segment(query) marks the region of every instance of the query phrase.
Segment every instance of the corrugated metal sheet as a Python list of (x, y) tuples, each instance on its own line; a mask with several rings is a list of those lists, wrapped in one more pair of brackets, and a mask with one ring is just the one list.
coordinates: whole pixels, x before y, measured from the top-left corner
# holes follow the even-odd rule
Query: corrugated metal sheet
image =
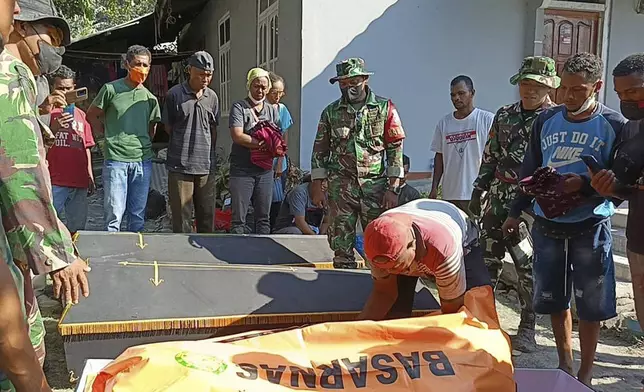
[(153, 162), (152, 171), (151, 184), (151, 188), (156, 190), (162, 194), (167, 196), (168, 184), (168, 176), (166, 167), (165, 163), (161, 163)]

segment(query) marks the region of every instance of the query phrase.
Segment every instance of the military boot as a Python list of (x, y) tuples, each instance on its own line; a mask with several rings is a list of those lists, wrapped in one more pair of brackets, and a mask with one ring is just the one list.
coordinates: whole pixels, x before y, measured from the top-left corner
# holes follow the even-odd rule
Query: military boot
[(536, 351), (537, 347), (535, 338), (536, 316), (534, 312), (523, 310), (521, 314), (521, 320), (518, 329), (517, 334), (511, 337), (513, 355), (515, 351), (522, 353), (530, 353)]
[(355, 260), (355, 259), (352, 260), (345, 257), (336, 256), (333, 260), (333, 265), (334, 269), (356, 269), (358, 268), (358, 264)]

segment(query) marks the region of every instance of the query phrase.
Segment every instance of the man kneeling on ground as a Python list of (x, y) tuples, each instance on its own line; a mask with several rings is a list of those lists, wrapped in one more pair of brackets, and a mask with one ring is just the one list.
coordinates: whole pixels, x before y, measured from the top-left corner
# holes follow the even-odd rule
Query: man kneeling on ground
[[(328, 214), (325, 214), (325, 209), (314, 205), (310, 195), (311, 183), (310, 177), (301, 184), (291, 190), (282, 202), (273, 230), (273, 234), (314, 235), (325, 235), (328, 227)], [(321, 185), (322, 191), (326, 194), (328, 186), (327, 180), (323, 180)]]
[(374, 282), (373, 290), (359, 318), (377, 320), (411, 317), (416, 285), (419, 277), (425, 283), (431, 276), (435, 277), (443, 313), (455, 313), (464, 305), (464, 293), (472, 288), (491, 284), (478, 242), (478, 230), (465, 213), (450, 203), (440, 200), (420, 199), (387, 211), (367, 226), (364, 232), (365, 253), (369, 261)]

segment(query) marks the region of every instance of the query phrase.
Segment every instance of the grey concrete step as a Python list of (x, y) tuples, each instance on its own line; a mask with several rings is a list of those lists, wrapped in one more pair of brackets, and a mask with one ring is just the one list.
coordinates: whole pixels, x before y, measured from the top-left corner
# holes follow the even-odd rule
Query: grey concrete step
[(628, 202), (625, 202), (617, 208), (615, 213), (611, 219), (612, 225), (615, 228), (626, 228), (628, 212)]
[(626, 232), (625, 228), (617, 227), (613, 227), (611, 231), (612, 231), (613, 248), (613, 252), (615, 255), (626, 256), (627, 254), (627, 245)]

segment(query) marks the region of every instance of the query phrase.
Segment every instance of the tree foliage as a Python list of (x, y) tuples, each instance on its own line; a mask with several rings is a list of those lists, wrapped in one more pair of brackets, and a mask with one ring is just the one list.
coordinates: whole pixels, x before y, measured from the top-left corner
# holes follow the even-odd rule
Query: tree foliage
[(79, 39), (86, 36), (127, 22), (153, 11), (156, 4), (156, 0), (53, 0), (58, 10), (70, 25), (73, 39)]

